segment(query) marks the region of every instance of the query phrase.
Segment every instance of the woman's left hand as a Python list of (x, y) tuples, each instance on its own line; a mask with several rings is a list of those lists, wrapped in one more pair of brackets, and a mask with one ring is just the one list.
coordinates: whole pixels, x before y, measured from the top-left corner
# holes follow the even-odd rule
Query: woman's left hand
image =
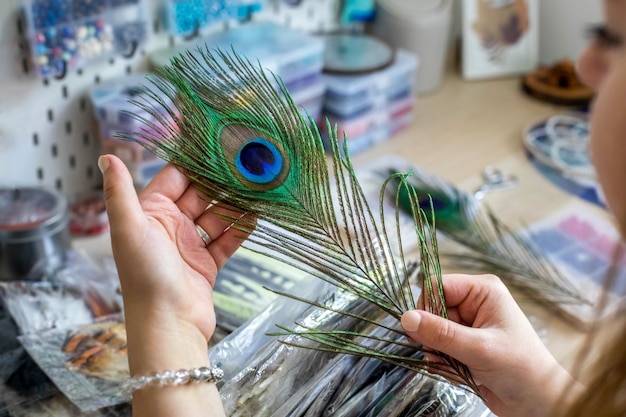
[[(212, 292), (217, 272), (247, 237), (213, 212), (217, 210), (226, 211), (210, 205), (210, 201), (197, 190), (188, 178), (175, 167), (169, 164), (155, 177), (141, 194), (137, 197), (129, 172), (117, 157), (105, 154), (100, 162), (104, 169), (104, 192), (111, 229), (113, 252), (118, 269), (126, 309), (137, 310), (137, 314), (146, 315), (156, 314), (166, 317), (174, 317), (198, 328), (207, 340), (212, 336), (215, 326)], [(204, 229), (210, 238), (207, 244), (197, 231), (196, 225)]]
[[(98, 160), (104, 179), (104, 193), (110, 225), (112, 248), (120, 279), (128, 341), (128, 350), (131, 375), (141, 375), (168, 370), (208, 366), (207, 343), (214, 333), (216, 322), (212, 293), (217, 273), (247, 236), (215, 212), (235, 214), (209, 202), (179, 169), (169, 164), (162, 169), (141, 194), (137, 196), (130, 173), (120, 159), (111, 155), (104, 155)], [(196, 385), (182, 388), (147, 388), (136, 393), (133, 401), (134, 415), (174, 415), (182, 410), (175, 408), (181, 403), (194, 403), (194, 409), (186, 408), (186, 415), (192, 415), (195, 409), (206, 412), (207, 408), (217, 410), (219, 397), (215, 388), (206, 388)], [(253, 220), (245, 215), (240, 222), (250, 228), (254, 226)], [(210, 237), (206, 243), (200, 236), (196, 226), (201, 227)]]

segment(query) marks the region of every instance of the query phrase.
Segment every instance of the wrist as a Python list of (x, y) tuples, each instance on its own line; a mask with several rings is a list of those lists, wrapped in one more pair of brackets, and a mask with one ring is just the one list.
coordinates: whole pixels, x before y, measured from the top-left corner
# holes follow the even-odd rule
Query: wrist
[(557, 369), (551, 374), (551, 385), (544, 385), (550, 388), (544, 391), (545, 399), (548, 410), (552, 409), (552, 415), (559, 415), (559, 412), (569, 408), (569, 407), (584, 390), (584, 386), (580, 382), (573, 378), (569, 372), (559, 364)]
[(554, 359), (542, 367), (541, 377), (535, 380), (529, 396), (534, 401), (529, 401), (530, 406), (524, 416), (557, 415), (560, 410), (567, 408), (566, 405), (571, 403), (579, 393), (582, 386), (574, 379), (568, 371), (564, 368)]
[(131, 376), (184, 368), (185, 369), (210, 365), (208, 358), (208, 340), (202, 331), (192, 324), (188, 322), (169, 315), (152, 314), (141, 316), (133, 315), (126, 312), (126, 324), (129, 366)]
[[(187, 320), (182, 320), (173, 314), (160, 312), (156, 309), (149, 309), (150, 313), (141, 315), (141, 311), (125, 311), (127, 323), (128, 357), (131, 378), (169, 371), (188, 370), (211, 366), (208, 356), (207, 338), (204, 332)], [(206, 410), (212, 410), (212, 416), (224, 416), (217, 387), (214, 383), (194, 383), (178, 386), (146, 386), (133, 393), (133, 416), (146, 417), (180, 415), (182, 403), (195, 405), (185, 410), (185, 415), (189, 417), (205, 415)]]

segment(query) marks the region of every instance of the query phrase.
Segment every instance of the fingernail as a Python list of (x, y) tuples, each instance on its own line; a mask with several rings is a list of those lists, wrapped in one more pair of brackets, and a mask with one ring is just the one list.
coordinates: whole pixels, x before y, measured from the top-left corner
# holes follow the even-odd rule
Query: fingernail
[(103, 173), (104, 174), (108, 168), (110, 163), (108, 157), (104, 156), (106, 155), (101, 155), (98, 159), (98, 166), (102, 174)]
[(421, 321), (421, 316), (416, 310), (411, 310), (404, 313), (401, 318), (401, 323), (405, 331), (410, 332), (417, 332)]

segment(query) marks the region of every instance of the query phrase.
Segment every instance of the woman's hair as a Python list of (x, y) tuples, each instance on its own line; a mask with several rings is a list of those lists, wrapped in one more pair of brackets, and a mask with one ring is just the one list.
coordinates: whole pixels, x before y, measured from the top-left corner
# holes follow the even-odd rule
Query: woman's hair
[[(555, 410), (555, 416), (568, 417), (587, 417), (591, 416), (610, 417), (626, 417), (626, 321), (623, 314), (625, 305), (622, 309), (608, 320), (597, 320), (597, 324), (589, 334), (587, 340), (578, 356), (577, 371), (574, 376), (582, 381), (586, 388), (573, 402), (570, 406)], [(619, 268), (618, 264), (624, 256), (624, 247), (619, 245), (613, 256), (612, 268), (607, 272), (603, 287), (605, 293), (610, 293), (613, 288), (618, 277)], [(608, 297), (604, 296), (600, 301), (597, 309), (599, 318), (608, 305)], [(595, 352), (596, 357), (592, 357), (590, 352)], [(588, 378), (580, 378), (584, 374)], [(608, 325), (610, 328), (603, 327)]]
[[(593, 361), (593, 365), (590, 372), (590, 378), (585, 380), (586, 390), (565, 410), (555, 409), (555, 416), (578, 417), (588, 417), (592, 416), (607, 417), (626, 417), (626, 326), (622, 319), (622, 325), (607, 346), (599, 351), (599, 357)], [(593, 341), (596, 345), (598, 341)], [(615, 325), (614, 321), (611, 325)]]

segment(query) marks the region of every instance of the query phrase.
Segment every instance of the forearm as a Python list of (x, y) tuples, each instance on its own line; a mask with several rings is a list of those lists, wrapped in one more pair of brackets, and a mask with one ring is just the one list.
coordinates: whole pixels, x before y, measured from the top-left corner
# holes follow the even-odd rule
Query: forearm
[[(203, 367), (210, 367), (207, 350), (207, 341), (198, 329), (170, 318), (133, 314), (127, 309), (126, 318), (129, 363), (131, 376), (146, 375), (156, 372)], [(191, 383), (186, 385), (170, 386), (150, 386), (134, 392), (132, 404), (134, 417), (151, 417), (183, 415), (187, 417), (200, 416), (224, 416), (223, 408), (215, 383)]]
[[(550, 411), (550, 417), (556, 417), (562, 415), (564, 411), (568, 409), (571, 405), (586, 388), (580, 382), (573, 378), (571, 374), (564, 368), (557, 364), (551, 374), (545, 378), (545, 383), (538, 384), (537, 405), (543, 408)], [(535, 416), (539, 414), (528, 414)]]
[[(510, 405), (495, 410), (497, 414), (506, 417), (556, 417), (562, 414), (584, 389), (582, 385), (572, 377), (570, 373), (558, 363), (552, 356), (545, 358), (544, 363), (536, 369), (521, 373), (517, 379), (523, 382), (525, 375), (535, 375), (521, 384), (518, 391), (509, 390), (512, 398), (503, 398)], [(510, 404), (519, 404), (511, 408)], [(516, 370), (509, 370), (514, 375)]]

